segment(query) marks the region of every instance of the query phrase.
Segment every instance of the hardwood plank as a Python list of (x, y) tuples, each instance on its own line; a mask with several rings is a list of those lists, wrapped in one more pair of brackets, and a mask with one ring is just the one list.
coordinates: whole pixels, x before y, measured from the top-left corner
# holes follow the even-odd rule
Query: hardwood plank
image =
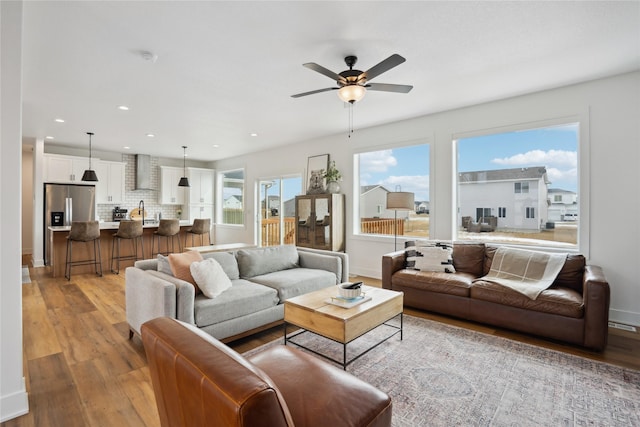
[(77, 426), (79, 427), (88, 425), (89, 420), (85, 417), (79, 393), (63, 354), (58, 353), (46, 357), (35, 359), (29, 361), (29, 374), (30, 390), (29, 399), (30, 411), (34, 424), (39, 427), (56, 427), (60, 426), (71, 427)]
[[(145, 426), (154, 427), (160, 424), (159, 416), (155, 404), (155, 398), (148, 367), (144, 367), (119, 376), (118, 380), (124, 392), (141, 419)], [(151, 406), (149, 402), (154, 402)]]
[[(45, 356), (61, 352), (62, 350), (53, 326), (48, 315), (46, 304), (39, 292), (29, 292), (27, 297), (23, 291), (23, 345), (24, 357), (28, 360), (36, 359)], [(39, 289), (34, 283), (28, 285), (33, 289)]]

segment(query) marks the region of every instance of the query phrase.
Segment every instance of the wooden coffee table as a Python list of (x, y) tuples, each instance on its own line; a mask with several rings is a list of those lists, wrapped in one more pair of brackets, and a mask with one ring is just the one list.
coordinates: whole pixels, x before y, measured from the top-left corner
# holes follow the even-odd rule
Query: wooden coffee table
[[(351, 308), (344, 308), (327, 303), (326, 300), (337, 295), (337, 287), (331, 287), (320, 290), (285, 300), (284, 305), (284, 344), (292, 343), (322, 357), (342, 365), (345, 370), (348, 365), (385, 341), (399, 333), (402, 341), (403, 321), (403, 293), (364, 285), (363, 290), (367, 296), (371, 296), (371, 300)], [(306, 332), (312, 332), (337, 342), (343, 344), (343, 361), (336, 360), (317, 351), (296, 343), (292, 338)], [(366, 333), (383, 324), (396, 329), (393, 333), (351, 359), (347, 361), (347, 344)], [(289, 336), (287, 334), (288, 323), (303, 329)], [(400, 327), (386, 323), (397, 316), (400, 316)]]

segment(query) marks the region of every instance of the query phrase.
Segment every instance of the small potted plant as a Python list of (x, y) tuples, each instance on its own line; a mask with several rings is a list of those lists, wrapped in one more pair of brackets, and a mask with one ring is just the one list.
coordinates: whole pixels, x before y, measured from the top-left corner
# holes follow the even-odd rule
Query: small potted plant
[(327, 193), (339, 193), (340, 189), (339, 181), (342, 181), (342, 176), (340, 172), (335, 165), (335, 161), (331, 161), (323, 177), (327, 180)]
[(180, 219), (182, 214), (182, 209), (177, 209), (176, 214), (177, 214), (177, 218)]

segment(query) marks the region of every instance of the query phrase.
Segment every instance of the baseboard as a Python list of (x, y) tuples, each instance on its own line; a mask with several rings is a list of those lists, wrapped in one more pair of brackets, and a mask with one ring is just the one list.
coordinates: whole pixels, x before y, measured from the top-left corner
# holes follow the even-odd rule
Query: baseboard
[(38, 267), (45, 267), (44, 260), (45, 259), (38, 259), (40, 260), (33, 259), (32, 262), (32, 266), (37, 268)]
[(24, 376), (22, 379), (22, 390), (16, 392), (9, 395), (0, 397), (0, 422), (4, 422), (26, 414), (29, 412), (28, 394), (26, 391)]
[(613, 309), (610, 309), (609, 314), (609, 320), (613, 322), (618, 323), (640, 327), (640, 313), (633, 312)]
[(351, 277), (353, 275), (368, 277), (377, 279), (381, 279), (381, 274), (379, 269), (376, 269), (364, 267), (360, 267), (351, 265), (349, 273)]

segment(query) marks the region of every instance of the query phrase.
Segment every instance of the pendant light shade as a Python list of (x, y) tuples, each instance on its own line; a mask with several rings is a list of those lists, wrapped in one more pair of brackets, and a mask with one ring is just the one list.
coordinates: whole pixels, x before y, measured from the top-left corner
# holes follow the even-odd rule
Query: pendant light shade
[(190, 184), (188, 179), (186, 175), (186, 150), (187, 146), (182, 146), (183, 150), (183, 177), (181, 177), (179, 181), (178, 186), (183, 187), (190, 187)]
[(86, 132), (89, 136), (89, 169), (85, 170), (82, 177), (81, 181), (97, 182), (98, 180), (96, 173), (92, 168), (92, 155), (91, 138), (94, 133), (90, 132)]

